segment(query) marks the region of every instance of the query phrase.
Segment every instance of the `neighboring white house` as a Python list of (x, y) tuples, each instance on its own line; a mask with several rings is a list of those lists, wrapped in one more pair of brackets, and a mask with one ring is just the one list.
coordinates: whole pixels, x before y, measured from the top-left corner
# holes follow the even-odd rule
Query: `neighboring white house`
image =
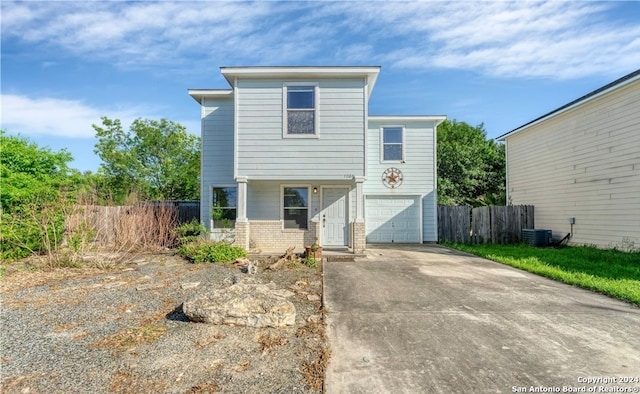
[(535, 222), (537, 228), (550, 229), (562, 235), (572, 232), (571, 243), (594, 245), (601, 247), (640, 248), (640, 69), (501, 136), (497, 139), (506, 141), (507, 161), (507, 199), (514, 204), (530, 204), (535, 206)]
[(222, 67), (221, 72), (230, 85), (230, 89), (192, 89), (188, 92), (201, 106), (202, 131), (201, 220), (214, 233), (221, 227), (234, 227), (236, 243), (246, 248), (272, 249), (293, 246), (299, 249), (317, 240), (323, 247), (348, 247), (355, 252), (363, 251), (367, 243), (424, 242), (437, 241), (436, 204), (436, 128), (445, 116), (369, 116), (368, 103), (379, 73), (380, 67)]

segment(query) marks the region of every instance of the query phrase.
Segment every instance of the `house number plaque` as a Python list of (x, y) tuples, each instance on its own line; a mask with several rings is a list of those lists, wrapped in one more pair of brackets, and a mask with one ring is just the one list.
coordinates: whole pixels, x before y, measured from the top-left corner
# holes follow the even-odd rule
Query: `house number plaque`
[(383, 184), (388, 188), (393, 189), (397, 188), (402, 184), (403, 180), (403, 175), (400, 170), (396, 168), (390, 167), (383, 172), (382, 179)]

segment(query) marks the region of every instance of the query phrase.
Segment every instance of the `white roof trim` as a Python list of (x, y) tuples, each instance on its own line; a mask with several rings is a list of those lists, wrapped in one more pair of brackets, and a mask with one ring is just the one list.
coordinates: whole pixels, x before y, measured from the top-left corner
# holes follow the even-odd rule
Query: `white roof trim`
[(369, 87), (368, 91), (370, 95), (376, 82), (381, 66), (253, 66), (249, 67), (220, 67), (221, 73), (227, 80), (231, 86), (235, 77), (254, 78), (299, 78), (328, 77), (351, 77), (366, 76)]
[(372, 121), (387, 122), (426, 122), (433, 121), (431, 122), (436, 122), (436, 126), (443, 122), (443, 121), (447, 119), (446, 115), (385, 115), (371, 116), (371, 115), (367, 118)]
[(188, 89), (188, 94), (200, 103), (201, 100), (205, 98), (233, 98), (233, 89)]

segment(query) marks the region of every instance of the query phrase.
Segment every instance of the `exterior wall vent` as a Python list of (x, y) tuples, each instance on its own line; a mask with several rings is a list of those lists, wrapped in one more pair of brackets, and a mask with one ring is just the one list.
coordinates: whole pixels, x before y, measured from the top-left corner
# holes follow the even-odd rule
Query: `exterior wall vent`
[(522, 229), (522, 238), (523, 242), (527, 243), (533, 246), (539, 247), (540, 246), (549, 246), (551, 243), (552, 234), (552, 230), (542, 229)]

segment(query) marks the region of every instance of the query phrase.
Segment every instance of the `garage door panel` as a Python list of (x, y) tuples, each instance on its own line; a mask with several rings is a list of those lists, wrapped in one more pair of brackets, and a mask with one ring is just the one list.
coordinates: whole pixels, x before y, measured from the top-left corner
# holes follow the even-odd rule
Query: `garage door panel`
[(408, 197), (367, 197), (366, 204), (367, 242), (372, 243), (415, 243), (420, 242), (420, 206), (418, 198)]

